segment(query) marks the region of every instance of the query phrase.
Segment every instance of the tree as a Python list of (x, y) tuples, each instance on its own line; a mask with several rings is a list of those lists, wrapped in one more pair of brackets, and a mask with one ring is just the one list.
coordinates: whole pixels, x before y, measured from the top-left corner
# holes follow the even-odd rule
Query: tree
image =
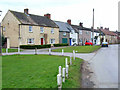
[(2, 47), (5, 43), (5, 38), (2, 34)]

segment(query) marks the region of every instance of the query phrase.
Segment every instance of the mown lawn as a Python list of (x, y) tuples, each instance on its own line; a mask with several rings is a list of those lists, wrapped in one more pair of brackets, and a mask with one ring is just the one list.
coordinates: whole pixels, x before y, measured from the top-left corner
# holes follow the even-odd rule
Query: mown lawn
[[(13, 49), (9, 48), (8, 51), (9, 52), (18, 52), (18, 49)], [(2, 48), (2, 53), (6, 53), (6, 49), (4, 48)], [(21, 49), (20, 51), (22, 51)]]
[[(57, 88), (57, 82), (58, 66), (62, 65), (60, 66), (64, 67), (65, 65), (65, 59), (66, 57), (61, 56), (37, 55), (14, 55), (10, 56), (2, 56), (2, 75), (2, 87), (5, 88)], [(81, 77), (80, 66), (83, 60), (77, 58), (74, 62), (73, 60), (73, 64), (69, 69), (69, 79), (66, 80), (66, 83), (63, 84), (63, 88), (80, 88), (80, 81)]]
[(56, 49), (52, 50), (54, 52), (62, 52), (62, 49), (64, 49), (64, 52), (73, 52), (73, 50), (77, 51), (77, 53), (90, 53), (95, 51), (99, 49), (100, 48), (102, 47), (100, 46), (70, 46), (72, 47), (68, 47)]

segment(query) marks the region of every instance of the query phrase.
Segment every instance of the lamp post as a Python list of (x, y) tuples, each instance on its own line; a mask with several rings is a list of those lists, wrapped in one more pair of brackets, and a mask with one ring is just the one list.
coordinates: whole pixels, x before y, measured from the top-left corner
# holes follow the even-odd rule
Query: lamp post
[[(2, 54), (2, 41), (1, 28), (1, 22), (0, 24), (0, 57)], [(2, 12), (0, 9), (0, 17), (2, 13)]]

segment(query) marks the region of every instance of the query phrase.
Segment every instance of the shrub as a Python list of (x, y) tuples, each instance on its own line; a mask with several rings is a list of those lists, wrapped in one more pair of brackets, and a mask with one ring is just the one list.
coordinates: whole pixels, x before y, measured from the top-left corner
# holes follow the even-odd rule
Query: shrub
[(25, 49), (33, 49), (38, 48), (36, 49), (46, 48), (50, 48), (51, 46), (51, 44), (46, 44), (48, 45), (20, 45), (20, 48)]
[(68, 44), (54, 44), (53, 43), (54, 47), (66, 46), (68, 46)]
[(4, 45), (6, 41), (4, 36), (2, 34), (2, 47)]

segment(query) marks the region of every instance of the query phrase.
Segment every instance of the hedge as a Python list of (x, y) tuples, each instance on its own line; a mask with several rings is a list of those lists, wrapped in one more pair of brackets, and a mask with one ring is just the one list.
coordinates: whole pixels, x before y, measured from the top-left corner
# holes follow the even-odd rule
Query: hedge
[(38, 48), (36, 49), (46, 48), (50, 48), (51, 46), (51, 44), (46, 44), (48, 45), (20, 45), (20, 48), (25, 49), (33, 49)]
[(68, 44), (54, 44), (53, 43), (54, 47), (66, 46), (68, 46)]

